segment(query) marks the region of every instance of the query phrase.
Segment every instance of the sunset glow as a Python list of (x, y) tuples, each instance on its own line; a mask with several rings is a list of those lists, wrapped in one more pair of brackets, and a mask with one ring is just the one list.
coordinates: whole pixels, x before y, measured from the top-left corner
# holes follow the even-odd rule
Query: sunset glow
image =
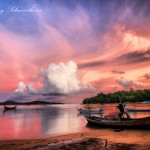
[[(0, 2), (0, 84), (0, 101), (8, 100), (7, 99), (17, 89), (19, 82), (23, 82), (29, 91), (30, 97), (33, 93), (44, 94), (50, 94), (57, 93), (62, 94), (83, 93), (92, 93), (94, 94), (101, 91), (106, 93), (121, 90), (128, 90), (132, 87), (134, 89), (150, 89), (150, 9), (150, 2), (145, 0), (130, 1), (130, 0), (123, 1), (113, 0), (115, 1), (105, 0), (86, 0), (88, 1), (81, 0), (77, 1), (69, 0), (44, 0), (39, 2), (38, 0), (12, 0), (14, 1), (6, 0)], [(28, 10), (32, 8), (37, 12), (17, 12), (18, 9)], [(7, 97), (1, 97), (5, 92)], [(128, 86), (124, 86), (124, 82), (127, 82)], [(59, 84), (55, 83), (59, 80)]]

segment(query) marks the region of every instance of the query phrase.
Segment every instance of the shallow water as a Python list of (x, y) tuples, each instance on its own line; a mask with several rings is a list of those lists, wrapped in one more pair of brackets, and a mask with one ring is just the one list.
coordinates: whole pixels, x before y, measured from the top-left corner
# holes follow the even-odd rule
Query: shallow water
[[(65, 105), (44, 105), (38, 106), (40, 105), (30, 106), (18, 106), (16, 110), (14, 110), (4, 111), (3, 106), (0, 106), (0, 139), (21, 139), (34, 138), (38, 138), (49, 137), (49, 136), (65, 134), (78, 132), (88, 130), (90, 129), (86, 126), (87, 123), (83, 116), (78, 114), (77, 109), (76, 111), (76, 106), (80, 107), (82, 107), (74, 104), (67, 104), (69, 105), (63, 104)], [(97, 105), (96, 107), (104, 109), (104, 113), (107, 114), (111, 113), (116, 111), (115, 105)], [(137, 112), (135, 113), (130, 113), (131, 117), (138, 118), (143, 117), (150, 116), (150, 112)], [(150, 110), (150, 105), (148, 104), (131, 104), (127, 105), (131, 108), (131, 107), (136, 108), (149, 108)]]

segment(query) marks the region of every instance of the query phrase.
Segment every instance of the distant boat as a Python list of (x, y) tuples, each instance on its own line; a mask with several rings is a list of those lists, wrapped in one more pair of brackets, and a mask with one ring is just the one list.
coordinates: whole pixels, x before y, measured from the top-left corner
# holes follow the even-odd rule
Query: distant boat
[(150, 100), (146, 100), (141, 103), (150, 103)]
[(136, 129), (134, 128), (145, 129), (150, 129), (150, 115), (149, 117), (141, 118), (134, 118), (136, 119), (128, 118), (122, 118), (122, 120), (120, 120), (117, 118), (108, 117), (104, 117), (90, 116), (84, 115), (84, 116), (88, 123), (92, 125), (96, 125), (100, 127), (104, 127), (117, 128), (131, 128)]
[(150, 112), (150, 109), (143, 109), (131, 108), (127, 108), (125, 109), (129, 112)]
[(9, 107), (11, 106), (5, 106), (4, 104), (4, 110), (12, 110), (16, 109), (17, 106), (13, 106)]
[(96, 110), (92, 109), (87, 109), (77, 108), (77, 109), (80, 114), (103, 114), (103, 109)]

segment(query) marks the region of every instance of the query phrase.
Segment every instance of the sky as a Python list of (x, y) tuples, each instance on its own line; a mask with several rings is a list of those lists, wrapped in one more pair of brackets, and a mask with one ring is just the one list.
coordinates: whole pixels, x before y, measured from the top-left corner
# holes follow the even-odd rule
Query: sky
[(100, 92), (109, 93), (122, 90), (137, 89), (150, 89), (150, 8), (150, 0), (100, 0), (12, 0), (0, 0), (0, 101), (11, 100), (28, 100), (34, 97), (34, 99), (48, 99), (53, 97), (53, 99), (68, 99), (75, 102)]

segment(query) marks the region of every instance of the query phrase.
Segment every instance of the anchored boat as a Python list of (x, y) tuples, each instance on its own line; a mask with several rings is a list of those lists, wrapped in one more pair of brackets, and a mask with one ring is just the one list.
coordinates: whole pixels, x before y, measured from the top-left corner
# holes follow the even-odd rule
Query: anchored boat
[(150, 115), (149, 117), (141, 118), (134, 118), (136, 119), (130, 118), (122, 118), (121, 120), (116, 117), (118, 116), (114, 117), (110, 116), (104, 117), (90, 116), (84, 115), (84, 116), (88, 123), (95, 125), (97, 125), (101, 127), (106, 127), (117, 128), (115, 127), (120, 128), (135, 128), (146, 129), (150, 129)]
[(16, 109), (17, 106), (13, 106), (9, 107), (11, 106), (5, 106), (4, 104), (4, 110), (12, 110)]

